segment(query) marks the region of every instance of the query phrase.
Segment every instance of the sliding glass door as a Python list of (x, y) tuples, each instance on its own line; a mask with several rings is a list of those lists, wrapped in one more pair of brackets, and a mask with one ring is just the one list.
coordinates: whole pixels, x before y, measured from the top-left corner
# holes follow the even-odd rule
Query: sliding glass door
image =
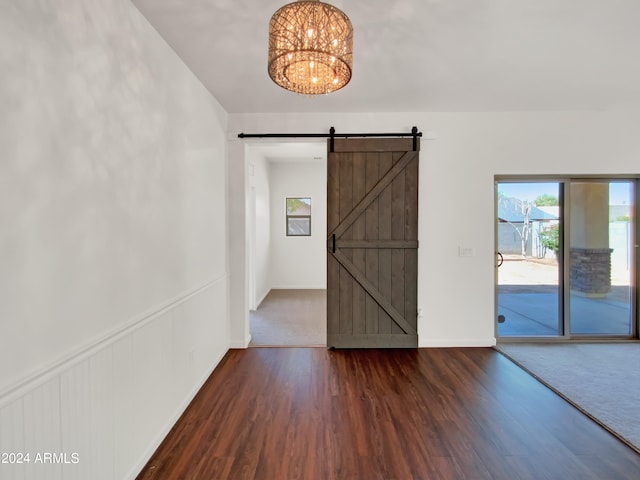
[(561, 183), (505, 182), (497, 184), (497, 236), (497, 303), (498, 317), (497, 332), (499, 336), (558, 336), (564, 333), (560, 314), (561, 280), (559, 240)]
[(508, 180), (496, 182), (496, 281), (496, 335), (503, 338), (560, 337), (568, 338), (603, 337), (635, 337), (635, 212), (636, 180), (582, 179), (569, 179), (553, 182)]
[(572, 181), (570, 204), (570, 253), (569, 257), (570, 285), (569, 305), (571, 335), (620, 336), (630, 336), (632, 332), (632, 310), (634, 239), (634, 184), (629, 181)]

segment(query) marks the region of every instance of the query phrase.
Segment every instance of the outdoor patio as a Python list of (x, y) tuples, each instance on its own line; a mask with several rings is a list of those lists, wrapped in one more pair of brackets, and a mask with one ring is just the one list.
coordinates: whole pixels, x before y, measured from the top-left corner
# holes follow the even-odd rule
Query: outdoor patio
[[(558, 336), (559, 303), (558, 268), (554, 258), (534, 259), (525, 259), (519, 255), (506, 256), (498, 272), (498, 315), (504, 315), (505, 321), (498, 324), (498, 336)], [(574, 293), (570, 295), (571, 327), (572, 334), (625, 336), (630, 334), (630, 298), (629, 273), (625, 266), (614, 263), (612, 267), (612, 289), (604, 298), (588, 298)]]

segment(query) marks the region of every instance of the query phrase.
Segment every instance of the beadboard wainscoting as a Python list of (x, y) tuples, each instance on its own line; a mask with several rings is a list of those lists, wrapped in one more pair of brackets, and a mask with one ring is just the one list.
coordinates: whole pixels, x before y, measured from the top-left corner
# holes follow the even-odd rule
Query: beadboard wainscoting
[[(124, 328), (111, 334), (61, 362), (50, 366), (37, 375), (6, 390), (0, 398), (0, 453), (6, 454), (7, 462), (0, 464), (0, 476), (3, 480), (24, 479), (80, 479), (105, 480), (134, 478), (149, 458), (229, 348), (229, 331), (227, 313), (227, 279), (226, 274), (178, 297), (152, 312), (133, 320)], [(16, 464), (21, 456), (28, 454), (30, 463)]]

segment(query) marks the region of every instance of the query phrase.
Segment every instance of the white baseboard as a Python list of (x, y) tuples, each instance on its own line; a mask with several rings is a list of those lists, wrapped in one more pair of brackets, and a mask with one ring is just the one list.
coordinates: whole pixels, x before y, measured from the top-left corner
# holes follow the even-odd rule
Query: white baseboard
[(293, 286), (275, 286), (265, 292), (263, 296), (259, 300), (256, 305), (256, 309), (258, 309), (263, 301), (272, 290), (326, 290), (326, 286), (305, 286), (295, 285)]
[(459, 347), (492, 347), (496, 345), (496, 341), (495, 337), (483, 339), (461, 339), (457, 338), (449, 339), (428, 339), (420, 341), (420, 335), (419, 338), (419, 348), (436, 348)]
[(276, 286), (273, 286), (272, 289), (275, 290), (294, 290), (298, 289), (303, 290), (326, 290), (326, 285), (320, 285), (322, 286), (314, 285), (280, 285)]
[(256, 309), (258, 309), (261, 304), (269, 293), (270, 293), (271, 289), (268, 289), (262, 296), (256, 304)]
[(242, 341), (231, 341), (230, 344), (230, 348), (233, 349), (244, 349), (248, 348), (252, 338), (250, 334)]

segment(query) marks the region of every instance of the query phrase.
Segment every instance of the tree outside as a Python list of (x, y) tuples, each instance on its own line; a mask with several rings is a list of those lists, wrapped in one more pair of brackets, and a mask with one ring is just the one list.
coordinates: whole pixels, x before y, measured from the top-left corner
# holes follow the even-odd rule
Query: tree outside
[(559, 224), (555, 224), (543, 229), (539, 234), (539, 237), (542, 244), (545, 248), (553, 251), (557, 255), (559, 251), (560, 244), (559, 229)]
[(559, 204), (559, 199), (555, 196), (548, 194), (545, 193), (540, 195), (534, 200), (534, 204), (539, 207), (540, 206), (558, 206)]

